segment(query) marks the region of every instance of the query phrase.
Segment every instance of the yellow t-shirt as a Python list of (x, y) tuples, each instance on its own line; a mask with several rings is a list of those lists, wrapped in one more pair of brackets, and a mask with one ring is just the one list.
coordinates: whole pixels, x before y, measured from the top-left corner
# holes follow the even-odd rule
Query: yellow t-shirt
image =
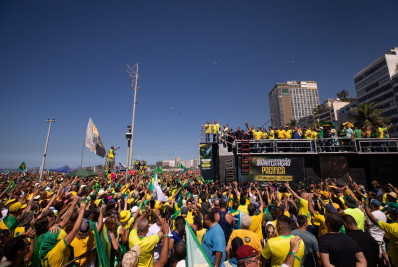
[(286, 139), (292, 139), (292, 129), (291, 131), (290, 129), (286, 131)]
[(114, 151), (112, 148), (109, 152), (109, 158), (114, 158)]
[(240, 205), (238, 208), (238, 210), (243, 212), (243, 213), (248, 215), (248, 207), (245, 205)]
[(261, 131), (255, 132), (254, 130), (254, 135), (256, 140), (260, 140), (262, 137), (263, 133)]
[[(293, 234), (288, 236), (280, 236), (269, 239), (265, 247), (262, 252), (262, 256), (266, 259), (270, 259), (271, 261), (270, 267), (274, 267), (281, 266), (289, 252), (290, 248), (290, 239), (295, 237)], [(300, 241), (299, 249), (296, 255), (300, 260), (295, 258), (293, 266), (296, 267), (300, 267), (302, 258), (303, 260), (305, 246), (303, 241)]]
[[(74, 258), (78, 257), (83, 254), (92, 249), (95, 245), (95, 240), (94, 233), (92, 230), (87, 237), (83, 239), (78, 239), (76, 236), (71, 243), (72, 248), (73, 246)], [(95, 254), (93, 253), (84, 257), (79, 260), (75, 261), (76, 266), (82, 266), (87, 263), (89, 263), (95, 260)]]
[(312, 137), (313, 139), (317, 139), (317, 138), (319, 134), (318, 132), (313, 131), (312, 133)]
[(241, 238), (245, 246), (246, 245), (250, 245), (260, 253), (262, 251), (261, 240), (259, 236), (255, 233), (253, 231), (242, 229), (235, 229), (237, 230), (233, 230), (228, 241), (228, 245), (231, 245), (232, 240), (236, 237), (237, 237)]
[(207, 124), (203, 127), (205, 127), (205, 133), (211, 133), (212, 127), (212, 125), (211, 124)]
[(308, 221), (308, 225), (312, 225), (310, 215), (308, 208), (308, 200), (301, 198), (300, 199), (300, 207), (298, 213), (299, 215), (303, 215), (307, 216)]
[(388, 249), (388, 254), (391, 258), (394, 266), (398, 266), (398, 224), (397, 222), (393, 223), (390, 224), (379, 220), (378, 222), (377, 220), (377, 224), (384, 232), (385, 230), (385, 238), (386, 236), (389, 240)]
[[(279, 233), (277, 227), (276, 223), (277, 225), (277, 220), (276, 220), (272, 221), (272, 222), (275, 228), (275, 236), (279, 236)], [(290, 217), (290, 213), (288, 211), (284, 211), (283, 214), (284, 215), (288, 217)]]
[(201, 245), (203, 238), (203, 237), (206, 232), (206, 230), (207, 229), (203, 228), (200, 230), (196, 231), (196, 235), (198, 240)]
[(384, 130), (380, 127), (379, 127), (376, 132), (376, 137), (379, 138), (384, 138)]
[(263, 139), (267, 139), (268, 135), (268, 133), (267, 132), (263, 132), (261, 138)]
[(260, 239), (263, 239), (262, 229), (262, 225), (263, 213), (262, 211), (259, 215), (255, 215), (251, 216), (251, 224), (249, 228), (249, 230), (255, 233), (259, 236)]
[(133, 229), (130, 233), (129, 238), (129, 249), (130, 249), (135, 245), (136, 245), (140, 246), (141, 250), (138, 267), (146, 267), (153, 266), (154, 262), (154, 254), (153, 250), (155, 246), (160, 240), (160, 238), (158, 234), (152, 236), (140, 238), (137, 233), (137, 229)]
[(192, 211), (188, 211), (186, 218), (185, 218), (189, 224), (193, 224), (194, 222), (193, 218), (194, 218)]
[(278, 138), (281, 139), (286, 139), (286, 131), (284, 130), (279, 130), (278, 133)]
[(220, 127), (221, 126), (217, 123), (218, 124), (214, 124), (212, 125), (213, 133), (214, 134), (219, 133)]
[(71, 252), (69, 247), (66, 243), (64, 237), (62, 240), (58, 241), (57, 245), (47, 253), (47, 254), (42, 260), (41, 258), (41, 263), (43, 267), (60, 267), (64, 265), (68, 262), (70, 255)]
[(269, 132), (268, 139), (275, 139), (275, 134), (274, 130), (272, 130)]
[(304, 134), (305, 135), (305, 139), (312, 139), (312, 132), (310, 130), (306, 130)]
[(325, 216), (320, 214), (317, 212), (316, 211), (313, 217), (314, 217), (315, 221), (319, 223), (319, 227), (318, 238), (319, 238), (324, 235), (328, 232), (328, 230), (325, 223)]

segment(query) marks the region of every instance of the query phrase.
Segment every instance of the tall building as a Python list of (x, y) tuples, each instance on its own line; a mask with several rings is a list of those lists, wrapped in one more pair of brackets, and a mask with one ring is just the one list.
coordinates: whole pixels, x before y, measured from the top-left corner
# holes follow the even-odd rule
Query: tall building
[(317, 112), (313, 115), (313, 121), (317, 122), (317, 121), (321, 122), (334, 121), (336, 122), (339, 121), (339, 116), (338, 111), (346, 106), (347, 106), (351, 103), (350, 102), (342, 101), (339, 99), (326, 99), (323, 104), (320, 105)]
[(273, 126), (278, 127), (287, 125), (293, 119), (298, 122), (301, 118), (313, 115), (313, 110), (320, 104), (319, 99), (317, 83), (316, 81), (288, 81), (285, 83), (277, 83), (269, 94), (269, 99), (271, 118), (271, 122)]
[(396, 137), (398, 133), (398, 107), (397, 105), (398, 99), (395, 97), (398, 91), (398, 88), (393, 88), (394, 82), (393, 77), (398, 71), (398, 47), (394, 47), (386, 53), (376, 59), (370, 64), (361, 70), (353, 77), (359, 104), (364, 103), (369, 103), (374, 102), (379, 104), (378, 107), (384, 110), (382, 116), (389, 118), (394, 126), (388, 131)]

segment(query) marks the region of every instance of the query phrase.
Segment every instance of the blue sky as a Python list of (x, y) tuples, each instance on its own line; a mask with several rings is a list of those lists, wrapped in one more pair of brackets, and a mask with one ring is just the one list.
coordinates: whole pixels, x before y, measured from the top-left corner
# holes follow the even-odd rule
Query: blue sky
[[(55, 117), (49, 144), (46, 166), (52, 168), (67, 164), (72, 167), (79, 165), (84, 135), (89, 117), (93, 118), (106, 148), (121, 146), (116, 160), (126, 162), (126, 126), (131, 124), (133, 95), (126, 70), (126, 64), (140, 63), (140, 75), (137, 101), (134, 158), (146, 159), (150, 163), (179, 156), (184, 160), (198, 158), (199, 126), (207, 121), (216, 119), (222, 124), (228, 123), (233, 129), (247, 122), (259, 127), (269, 120), (268, 93), (276, 83), (291, 80), (318, 80), (320, 100), (335, 96), (337, 90), (346, 89), (355, 97), (352, 75), (397, 44), (397, 18), (398, 2), (394, 0), (370, 1), (306, 1), (226, 0), (176, 1), (172, 0), (110, 1), (0, 1), (0, 81), (1, 99), (0, 168), (18, 167), (23, 160), (29, 167), (40, 166), (48, 127), (46, 119)], [(102, 164), (104, 160), (85, 149), (84, 165)]]

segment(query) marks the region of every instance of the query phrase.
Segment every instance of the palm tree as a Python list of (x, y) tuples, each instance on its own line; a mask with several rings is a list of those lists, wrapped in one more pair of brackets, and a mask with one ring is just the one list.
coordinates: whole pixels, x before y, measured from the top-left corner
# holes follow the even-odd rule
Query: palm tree
[(374, 127), (377, 125), (382, 126), (386, 126), (389, 121), (389, 119), (380, 115), (385, 111), (383, 109), (379, 109), (377, 103), (361, 103), (363, 104), (359, 104), (359, 106), (355, 108), (351, 108), (352, 112), (353, 112), (350, 116), (350, 118), (354, 123), (356, 126), (360, 127), (360, 128), (369, 126)]
[(346, 90), (341, 90), (341, 91), (336, 94), (336, 95), (340, 100), (345, 101), (348, 99), (349, 92)]
[(297, 120), (293, 119), (292, 118), (288, 124), (291, 128), (293, 128), (297, 126), (298, 124)]

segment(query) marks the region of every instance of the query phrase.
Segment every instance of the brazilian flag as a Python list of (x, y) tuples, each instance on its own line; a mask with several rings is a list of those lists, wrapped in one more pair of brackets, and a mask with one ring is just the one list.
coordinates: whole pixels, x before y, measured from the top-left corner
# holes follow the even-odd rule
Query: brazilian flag
[(26, 167), (26, 166), (25, 162), (22, 162), (18, 169), (22, 171), (25, 171)]

